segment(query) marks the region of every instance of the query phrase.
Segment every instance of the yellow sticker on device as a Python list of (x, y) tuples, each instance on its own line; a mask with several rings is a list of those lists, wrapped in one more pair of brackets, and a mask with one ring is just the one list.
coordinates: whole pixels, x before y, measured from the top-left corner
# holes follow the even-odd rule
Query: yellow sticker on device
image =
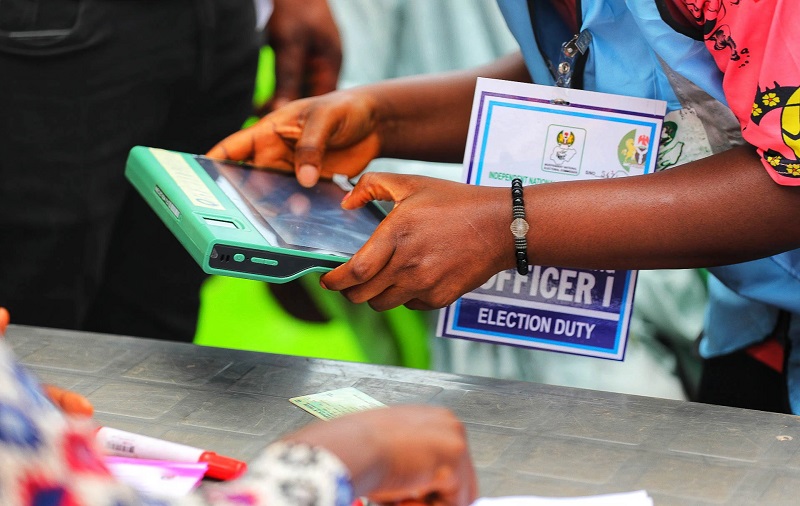
[(329, 420), (347, 414), (377, 408), (386, 407), (386, 405), (352, 386), (340, 389), (291, 398), (290, 402), (323, 420)]

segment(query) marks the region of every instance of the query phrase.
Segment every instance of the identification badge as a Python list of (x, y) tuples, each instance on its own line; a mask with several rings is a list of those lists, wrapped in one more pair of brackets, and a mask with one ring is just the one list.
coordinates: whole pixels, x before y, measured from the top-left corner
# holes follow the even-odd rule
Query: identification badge
[[(463, 167), (463, 182), (486, 186), (510, 186), (511, 179), (520, 178), (527, 185), (561, 181), (588, 180), (646, 174), (654, 172), (666, 103), (661, 101), (481, 78), (477, 82)], [(619, 360), (624, 358), (636, 276), (636, 271), (570, 269), (551, 266), (532, 266), (525, 277), (512, 270), (498, 273), (481, 286), (440, 311), (437, 332), (440, 337), (460, 338)]]
[(354, 387), (348, 387), (339, 389), (291, 398), (290, 402), (323, 420), (329, 420), (343, 415), (376, 408), (386, 407), (386, 405)]

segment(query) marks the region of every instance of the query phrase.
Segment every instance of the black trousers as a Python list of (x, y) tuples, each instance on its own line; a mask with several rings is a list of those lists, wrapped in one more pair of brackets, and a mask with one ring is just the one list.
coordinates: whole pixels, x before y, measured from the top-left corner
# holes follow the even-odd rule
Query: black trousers
[(706, 403), (789, 414), (793, 412), (790, 405), (786, 371), (789, 367), (788, 360), (791, 350), (791, 341), (788, 335), (791, 317), (788, 312), (780, 312), (775, 328), (764, 340), (772, 340), (781, 345), (784, 351), (783, 373), (776, 371), (750, 355), (746, 350), (740, 350), (726, 355), (704, 360), (702, 364), (702, 373), (696, 400)]
[(223, 137), (238, 129), (250, 112), (259, 43), (252, 0), (4, 0), (0, 2), (0, 305), (9, 308), (14, 323), (191, 341), (196, 327), (200, 285), (206, 276), (122, 176), (129, 148), (138, 144), (202, 154)]
[(703, 360), (703, 372), (699, 388), (698, 397), (699, 402), (750, 409), (790, 414), (792, 413), (789, 403), (786, 375), (777, 372), (752, 357), (745, 351), (739, 351), (724, 356)]

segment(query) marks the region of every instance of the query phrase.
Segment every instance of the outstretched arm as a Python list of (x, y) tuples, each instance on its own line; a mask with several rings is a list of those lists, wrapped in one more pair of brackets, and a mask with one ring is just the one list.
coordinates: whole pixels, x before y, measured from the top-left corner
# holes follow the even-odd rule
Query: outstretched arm
[(800, 188), (776, 185), (766, 172), (751, 146), (744, 146), (663, 172), (642, 176), (589, 182), (543, 185), (526, 189), (526, 205), (531, 224), (529, 239), (531, 260), (536, 263), (592, 268), (631, 268), (640, 269), (704, 267), (742, 262), (800, 247)]
[(391, 80), (290, 103), (261, 119), (258, 123), (223, 140), (208, 153), (210, 157), (249, 161), (257, 165), (296, 171), (301, 185), (314, 186), (320, 174), (342, 173), (352, 176), (360, 173), (374, 157), (389, 157), (441, 161), (459, 161), (463, 154), (476, 78), (480, 76), (514, 80), (529, 80), (521, 55), (517, 53), (480, 68), (443, 74)]
[[(527, 235), (529, 260), (534, 264), (584, 268), (626, 269), (685, 268), (741, 262), (800, 247), (800, 188), (777, 186), (763, 168), (752, 147), (742, 147), (657, 174), (614, 179), (542, 184), (525, 188), (526, 215), (531, 228)], [(374, 309), (383, 310), (403, 304), (415, 309), (441, 308), (486, 281), (494, 273), (515, 267), (514, 240), (508, 228), (512, 218), (510, 189), (479, 187), (421, 177), (386, 174), (366, 174), (343, 204), (344, 208), (356, 208), (373, 199), (396, 201), (396, 206), (361, 250), (349, 262), (321, 277), (324, 287), (341, 291), (353, 302), (369, 302)]]

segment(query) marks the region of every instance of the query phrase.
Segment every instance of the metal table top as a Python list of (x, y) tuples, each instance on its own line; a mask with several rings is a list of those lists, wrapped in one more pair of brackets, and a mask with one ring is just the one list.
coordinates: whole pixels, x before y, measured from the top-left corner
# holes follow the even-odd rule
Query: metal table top
[(11, 325), (6, 336), (19, 357), (45, 381), (85, 394), (95, 405), (97, 420), (104, 425), (204, 448), (246, 460), (252, 459), (270, 440), (317, 419), (287, 401), (291, 397), (353, 386), (386, 404), (425, 403), (445, 406), (453, 410), (467, 426), (471, 451), (478, 471), (481, 496), (527, 495), (574, 496), (646, 489), (657, 505), (694, 504), (797, 504), (796, 490), (800, 490), (800, 417), (668, 400), (418, 370), (212, 348), (142, 339)]

